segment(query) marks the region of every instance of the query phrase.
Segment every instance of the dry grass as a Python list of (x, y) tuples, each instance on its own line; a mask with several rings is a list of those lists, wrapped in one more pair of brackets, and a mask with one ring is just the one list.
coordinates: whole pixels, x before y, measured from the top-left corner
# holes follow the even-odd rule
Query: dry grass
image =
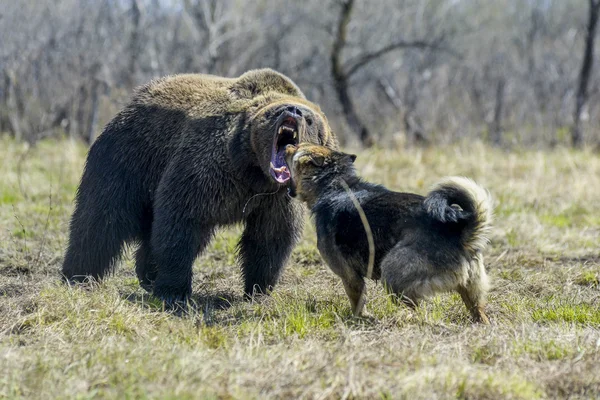
[(488, 302), (492, 326), (471, 326), (458, 295), (439, 295), (414, 312), (389, 302), (380, 285), (370, 284), (367, 308), (374, 318), (354, 319), (340, 282), (323, 264), (316, 250), (314, 230), (308, 228), (274, 295), (257, 304), (244, 303), (233, 249), (240, 229), (224, 230), (195, 266), (194, 298), (199, 305), (197, 313), (181, 318), (167, 314), (138, 287), (130, 259), (125, 261), (115, 276), (90, 290), (66, 288), (57, 281), (73, 199), (86, 150), (70, 143), (43, 143), (29, 151), (12, 141), (0, 140), (0, 322), (0, 397), (15, 398), (349, 398), (586, 398), (600, 396), (600, 158), (594, 153), (567, 151), (506, 153), (480, 145), (406, 151), (380, 150), (361, 152), (357, 162), (366, 177), (396, 189), (423, 192), (443, 175), (467, 175), (488, 187), (497, 200), (496, 223), (486, 261), (494, 285)]

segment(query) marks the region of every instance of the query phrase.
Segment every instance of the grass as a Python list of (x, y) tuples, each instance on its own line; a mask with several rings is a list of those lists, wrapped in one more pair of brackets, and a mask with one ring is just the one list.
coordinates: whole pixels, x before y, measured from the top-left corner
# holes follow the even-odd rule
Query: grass
[(415, 311), (396, 306), (385, 294), (380, 284), (370, 283), (367, 307), (370, 318), (353, 318), (340, 281), (320, 261), (313, 227), (308, 227), (273, 296), (252, 304), (242, 300), (240, 274), (235, 263), (235, 245), (242, 228), (223, 229), (195, 265), (194, 298), (197, 308), (192, 314), (180, 318), (161, 311), (161, 304), (138, 287), (130, 254), (112, 277), (87, 289), (65, 287), (56, 280), (67, 241), (67, 227), (86, 149), (70, 142), (43, 142), (33, 148), (0, 138), (0, 398), (377, 398), (463, 398), (587, 398), (600, 396), (600, 193), (600, 158), (596, 153), (566, 150), (501, 152), (479, 144), (420, 150), (382, 149), (359, 152), (357, 163), (364, 177), (396, 189), (423, 193), (440, 177), (451, 174), (471, 176), (490, 190), (496, 201), (496, 222), (486, 259), (493, 284), (488, 303), (492, 326), (472, 325), (460, 298), (454, 294), (437, 295)]

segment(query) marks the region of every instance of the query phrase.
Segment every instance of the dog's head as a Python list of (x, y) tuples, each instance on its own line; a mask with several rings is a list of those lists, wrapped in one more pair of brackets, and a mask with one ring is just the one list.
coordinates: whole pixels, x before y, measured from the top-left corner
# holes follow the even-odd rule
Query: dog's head
[(354, 161), (357, 155), (340, 152), (323, 146), (316, 145), (309, 143), (302, 143), (297, 146), (291, 145), (286, 146), (285, 153), (286, 163), (290, 166), (291, 172), (290, 187), (289, 192), (292, 197), (297, 197), (310, 205), (314, 204), (319, 194), (328, 189), (336, 179), (344, 179), (348, 180), (355, 177)]

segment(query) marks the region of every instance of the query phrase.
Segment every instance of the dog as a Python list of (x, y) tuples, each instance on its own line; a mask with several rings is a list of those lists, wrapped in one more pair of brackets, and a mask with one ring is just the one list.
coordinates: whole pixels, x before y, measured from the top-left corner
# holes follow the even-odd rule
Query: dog
[(366, 182), (357, 175), (354, 166), (356, 156), (309, 143), (286, 146), (286, 158), (291, 174), (290, 195), (306, 203), (314, 218), (318, 239), (318, 249), (331, 270), (341, 278), (354, 315), (360, 315), (365, 302), (365, 278), (381, 279), (388, 292), (409, 306), (416, 307), (421, 300), (438, 292), (457, 291), (476, 322), (490, 324), (484, 309), (489, 285), (482, 254), (488, 242), (487, 235), (491, 228), (492, 216), (492, 202), (489, 193), (470, 179), (462, 177), (447, 177), (437, 183), (425, 197), (416, 194), (395, 192), (379, 185)]

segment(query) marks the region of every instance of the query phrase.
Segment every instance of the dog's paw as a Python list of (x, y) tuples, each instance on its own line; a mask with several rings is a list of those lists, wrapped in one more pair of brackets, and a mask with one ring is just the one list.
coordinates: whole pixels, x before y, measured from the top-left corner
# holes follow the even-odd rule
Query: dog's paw
[(477, 318), (474, 318), (473, 321), (475, 323), (485, 325), (491, 325), (489, 318), (484, 314), (483, 314)]
[(474, 311), (472, 317), (474, 323), (486, 325), (490, 325), (490, 321), (487, 315), (483, 309), (479, 308)]
[(368, 311), (369, 310), (364, 309), (360, 314), (354, 316), (357, 318), (370, 321), (374, 321), (376, 319), (375, 315)]

